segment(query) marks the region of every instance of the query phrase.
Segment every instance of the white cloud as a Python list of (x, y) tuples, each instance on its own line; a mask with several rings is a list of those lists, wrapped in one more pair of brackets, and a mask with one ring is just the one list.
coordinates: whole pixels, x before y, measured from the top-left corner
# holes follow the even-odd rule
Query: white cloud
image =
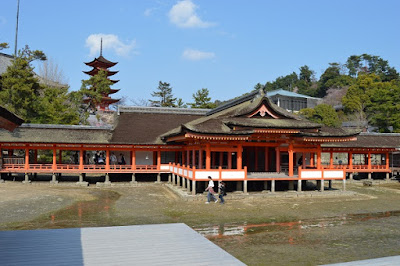
[(215, 25), (215, 23), (203, 21), (197, 14), (195, 9), (199, 8), (190, 0), (184, 0), (182, 1), (178, 1), (171, 9), (168, 14), (170, 22), (182, 28), (206, 28), (211, 27)]
[(152, 14), (155, 9), (156, 8), (148, 8), (144, 11), (144, 15), (147, 16), (148, 16), (152, 15)]
[(5, 25), (7, 21), (5, 17), (1, 16), (0, 17), (0, 26)]
[(85, 46), (90, 48), (90, 56), (97, 56), (100, 52), (100, 48), (101, 38), (103, 41), (103, 52), (106, 50), (110, 50), (114, 51), (117, 55), (122, 56), (128, 56), (132, 50), (136, 47), (136, 40), (130, 41), (125, 43), (121, 41), (117, 35), (111, 34), (104, 34), (100, 33), (98, 34), (91, 34), (86, 40)]
[(182, 55), (183, 58), (189, 60), (196, 61), (200, 60), (211, 59), (215, 57), (215, 53), (211, 52), (207, 52), (191, 49), (185, 49)]

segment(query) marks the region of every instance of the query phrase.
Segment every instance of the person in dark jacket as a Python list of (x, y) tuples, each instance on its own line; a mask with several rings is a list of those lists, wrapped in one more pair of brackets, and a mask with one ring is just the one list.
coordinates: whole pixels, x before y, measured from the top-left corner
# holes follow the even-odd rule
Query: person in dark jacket
[(226, 190), (225, 183), (223, 182), (221, 182), (219, 188), (219, 195), (220, 203), (223, 204), (225, 203), (224, 196), (228, 195), (226, 194)]

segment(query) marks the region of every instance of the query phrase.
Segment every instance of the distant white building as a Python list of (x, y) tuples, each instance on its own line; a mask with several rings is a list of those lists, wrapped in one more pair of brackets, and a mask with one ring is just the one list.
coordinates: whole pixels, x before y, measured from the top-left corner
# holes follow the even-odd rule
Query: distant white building
[(271, 91), (266, 92), (266, 96), (275, 104), (282, 108), (286, 109), (288, 111), (293, 112), (297, 112), (302, 109), (307, 108), (313, 108), (323, 100), (320, 98), (313, 97), (306, 95), (300, 94), (281, 89), (277, 90)]

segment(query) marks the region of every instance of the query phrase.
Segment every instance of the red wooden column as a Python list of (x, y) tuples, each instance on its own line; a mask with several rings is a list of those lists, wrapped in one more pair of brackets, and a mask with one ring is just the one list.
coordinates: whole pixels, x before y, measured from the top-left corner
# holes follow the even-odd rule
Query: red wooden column
[(211, 169), (211, 157), (210, 144), (206, 144), (206, 168), (207, 170)]
[(198, 168), (201, 169), (203, 168), (203, 151), (201, 148), (199, 151), (199, 163)]
[(243, 148), (241, 144), (240, 143), (237, 147), (237, 169), (242, 169), (242, 156)]
[(265, 164), (264, 162), (265, 166), (265, 172), (268, 172), (269, 168), (269, 147), (265, 147), (265, 151), (264, 154), (265, 152), (264, 158), (265, 156)]
[(386, 159), (386, 169), (389, 169), (389, 154), (387, 151), (385, 155)]
[(194, 148), (192, 151), (192, 167), (196, 166), (195, 165), (196, 159), (196, 152)]
[(369, 151), (367, 155), (368, 155), (368, 169), (371, 169), (372, 168), (371, 161), (371, 154)]
[(321, 145), (319, 144), (317, 148), (317, 169), (321, 169)]
[(313, 167), (314, 167), (314, 158), (315, 154), (314, 153), (310, 153), (310, 166)]
[(159, 149), (157, 152), (157, 170), (160, 170), (161, 166), (161, 152)]
[(25, 151), (25, 168), (26, 170), (29, 169), (29, 148), (26, 148)]
[(228, 169), (232, 169), (232, 153), (230, 150), (227, 154), (227, 167)]
[(189, 150), (186, 150), (186, 165), (189, 166), (190, 164), (190, 154)]
[(330, 167), (332, 170), (333, 166), (333, 153), (334, 152), (330, 151)]
[(276, 147), (276, 172), (280, 172), (280, 148), (278, 147)]
[(57, 159), (56, 154), (56, 150), (57, 149), (53, 148), (53, 154), (52, 169), (55, 170), (56, 168)]
[(349, 152), (348, 155), (348, 159), (349, 169), (353, 169), (353, 159), (352, 156), (353, 158), (353, 153), (351, 152)]
[(294, 169), (293, 158), (294, 160), (293, 152), (294, 154), (293, 147), (293, 143), (289, 143), (288, 153), (289, 155), (289, 177), (292, 177), (293, 175)]
[(222, 168), (223, 162), (223, 152), (219, 152), (219, 166), (221, 166)]
[(109, 170), (110, 168), (110, 151), (107, 147), (106, 152), (106, 170)]
[(83, 154), (84, 152), (82, 148), (80, 151), (79, 149), (79, 169), (82, 170), (83, 170), (84, 161), (83, 158)]
[(136, 168), (136, 152), (134, 149), (131, 153), (131, 164), (132, 170), (135, 170)]

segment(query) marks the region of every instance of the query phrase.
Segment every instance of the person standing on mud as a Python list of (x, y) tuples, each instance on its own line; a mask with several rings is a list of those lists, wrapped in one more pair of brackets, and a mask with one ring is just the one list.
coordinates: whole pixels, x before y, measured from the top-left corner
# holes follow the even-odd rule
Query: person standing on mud
[(209, 181), (208, 186), (206, 189), (206, 191), (208, 191), (207, 197), (207, 201), (206, 204), (209, 204), (212, 199), (216, 204), (218, 201), (219, 200), (215, 198), (214, 193), (215, 193), (214, 190), (214, 183), (211, 177), (212, 176), (208, 176)]
[(224, 196), (226, 196), (226, 190), (225, 183), (223, 182), (221, 182), (219, 188), (219, 195), (220, 203), (223, 204), (225, 203)]

